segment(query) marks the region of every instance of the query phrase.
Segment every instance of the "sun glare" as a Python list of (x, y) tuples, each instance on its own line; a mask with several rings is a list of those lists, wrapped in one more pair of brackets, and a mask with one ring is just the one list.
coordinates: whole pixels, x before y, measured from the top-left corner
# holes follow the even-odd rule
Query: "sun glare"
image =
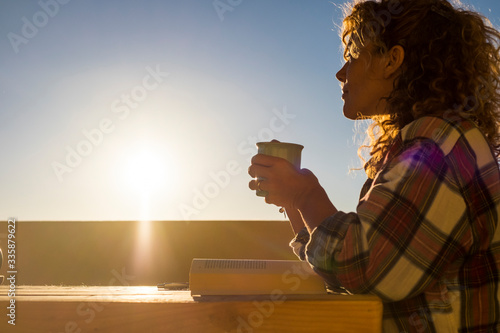
[(134, 263), (135, 269), (142, 270), (147, 269), (151, 264), (148, 260), (151, 256), (152, 250), (150, 246), (151, 232), (151, 198), (156, 194), (163, 193), (169, 189), (167, 182), (171, 177), (171, 173), (174, 167), (165, 152), (151, 144), (139, 144), (128, 151), (122, 165), (123, 175), (122, 180), (126, 188), (137, 193), (137, 204), (140, 209), (140, 215), (137, 227), (136, 242), (136, 247), (134, 253)]
[(161, 189), (165, 184), (166, 179), (169, 173), (165, 157), (160, 154), (156, 153), (149, 149), (142, 149), (128, 156), (124, 166), (124, 183), (133, 190), (141, 192), (143, 194), (150, 194), (152, 191)]

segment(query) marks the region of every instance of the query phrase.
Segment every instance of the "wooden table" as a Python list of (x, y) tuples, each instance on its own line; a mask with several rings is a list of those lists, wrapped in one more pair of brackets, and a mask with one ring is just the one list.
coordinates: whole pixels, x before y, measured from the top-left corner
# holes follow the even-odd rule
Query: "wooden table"
[[(381, 332), (382, 304), (377, 297), (366, 295), (347, 296), (335, 295), (226, 296), (192, 297), (188, 290), (172, 291), (160, 291), (155, 287), (96, 287), (16, 286), (15, 298), (8, 297), (9, 288), (5, 285), (0, 287), (0, 332), (32, 332), (71, 333), (94, 332), (173, 332), (177, 333), (188, 332), (200, 333), (243, 332), (343, 332)], [(8, 307), (11, 299), (15, 299), (15, 326), (9, 324)]]

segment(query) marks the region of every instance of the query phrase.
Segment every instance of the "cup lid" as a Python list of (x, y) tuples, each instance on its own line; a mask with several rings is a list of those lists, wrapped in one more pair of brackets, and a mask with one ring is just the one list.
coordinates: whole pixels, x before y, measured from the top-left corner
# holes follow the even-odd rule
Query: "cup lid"
[(304, 148), (304, 146), (299, 144), (294, 143), (282, 142), (257, 142), (256, 145), (257, 147), (265, 145), (287, 145), (294, 146), (302, 148)]

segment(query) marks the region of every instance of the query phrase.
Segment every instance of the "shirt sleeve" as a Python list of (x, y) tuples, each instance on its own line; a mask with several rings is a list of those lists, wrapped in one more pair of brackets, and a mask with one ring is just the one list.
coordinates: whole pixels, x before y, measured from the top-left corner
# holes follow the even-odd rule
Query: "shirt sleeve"
[(334, 287), (343, 287), (353, 293), (375, 293), (386, 301), (395, 301), (414, 296), (421, 293), (442, 274), (444, 268), (461, 255), (463, 256), (471, 244), (470, 230), (466, 225), (466, 205), (443, 154), (439, 147), (429, 139), (416, 142), (385, 164), (360, 202), (355, 213), (337, 212), (312, 231), (305, 249), (305, 257), (318, 274), (322, 276), (328, 284)]
[(310, 235), (306, 227), (303, 227), (292, 240), (289, 244), (289, 245), (292, 249), (295, 255), (301, 260), (306, 260), (305, 253), (305, 248), (310, 239)]

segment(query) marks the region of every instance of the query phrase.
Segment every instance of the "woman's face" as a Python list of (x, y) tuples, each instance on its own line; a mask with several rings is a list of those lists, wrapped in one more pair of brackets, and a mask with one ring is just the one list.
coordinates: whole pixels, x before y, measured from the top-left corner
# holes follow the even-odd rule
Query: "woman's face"
[(393, 79), (385, 77), (385, 68), (388, 60), (382, 55), (374, 55), (375, 52), (370, 52), (372, 46), (368, 45), (365, 47), (361, 48), (357, 58), (350, 57), (343, 67), (337, 72), (336, 77), (341, 83), (342, 91), (342, 98), (344, 102), (343, 110), (344, 116), (350, 119), (357, 119), (386, 113), (385, 110), (386, 102), (384, 98), (389, 96), (393, 88)]

